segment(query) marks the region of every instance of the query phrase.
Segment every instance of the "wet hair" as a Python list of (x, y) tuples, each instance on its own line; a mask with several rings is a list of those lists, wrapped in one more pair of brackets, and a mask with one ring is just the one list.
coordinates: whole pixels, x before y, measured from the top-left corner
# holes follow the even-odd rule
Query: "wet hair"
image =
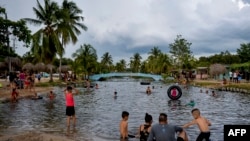
[(196, 111), (200, 112), (198, 108), (193, 108), (195, 109), (192, 109), (191, 113), (192, 113)]
[(71, 86), (67, 86), (67, 90), (70, 91), (73, 89)]
[(122, 114), (122, 118), (128, 117), (129, 116), (129, 112), (125, 111), (123, 111)]
[(159, 120), (159, 122), (166, 122), (167, 118), (167, 114), (163, 113), (160, 113)]
[(145, 122), (148, 123), (152, 121), (152, 116), (150, 114), (146, 113), (145, 116)]

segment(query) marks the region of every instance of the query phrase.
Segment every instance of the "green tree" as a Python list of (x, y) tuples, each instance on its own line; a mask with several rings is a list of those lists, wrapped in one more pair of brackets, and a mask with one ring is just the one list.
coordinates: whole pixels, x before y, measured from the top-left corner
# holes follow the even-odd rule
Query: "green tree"
[(85, 78), (90, 74), (96, 71), (97, 69), (96, 70), (97, 64), (97, 57), (96, 50), (89, 44), (83, 44), (85, 45), (81, 45), (79, 49), (77, 49), (75, 53), (73, 53), (72, 57), (79, 62), (82, 66), (82, 72), (84, 73), (85, 77)]
[(130, 58), (130, 67), (133, 73), (134, 72), (140, 72), (141, 60), (142, 58), (139, 53), (135, 53), (133, 56), (133, 57)]
[(244, 63), (249, 61), (250, 59), (250, 43), (245, 44), (245, 43), (241, 44), (240, 43), (240, 47), (241, 48), (237, 49), (237, 53), (240, 59), (241, 63)]
[[(31, 50), (34, 54), (36, 56), (42, 61), (47, 64), (51, 64), (53, 60), (58, 52), (62, 52), (63, 48), (61, 43), (60, 42), (58, 35), (55, 28), (57, 23), (58, 23), (57, 12), (59, 11), (59, 7), (57, 3), (49, 0), (44, 0), (44, 7), (42, 6), (38, 0), (37, 1), (37, 8), (33, 7), (33, 10), (37, 18), (36, 19), (26, 18), (24, 19), (27, 21), (32, 24), (40, 26), (43, 25), (42, 28), (33, 34), (32, 42), (32, 46)], [(51, 70), (50, 73), (50, 81), (53, 81), (52, 72)]]
[(124, 72), (126, 69), (126, 61), (123, 59), (122, 59), (118, 62), (117, 62), (115, 67), (118, 72)]
[(56, 26), (56, 31), (59, 37), (60, 39), (61, 37), (61, 43), (63, 47), (58, 53), (60, 58), (59, 72), (61, 75), (61, 64), (62, 66), (61, 60), (64, 53), (64, 49), (68, 43), (72, 43), (74, 44), (78, 41), (77, 36), (78, 35), (80, 35), (82, 29), (83, 30), (87, 31), (87, 27), (82, 23), (84, 19), (85, 18), (79, 15), (82, 14), (82, 10), (77, 6), (75, 2), (66, 0), (64, 0), (61, 7), (57, 13), (57, 15), (58, 23), (54, 26)]
[[(30, 44), (31, 38), (31, 32), (26, 25), (25, 21), (23, 20), (13, 21), (8, 19), (8, 17), (5, 8), (1, 7), (0, 8), (0, 61), (3, 61), (4, 58), (8, 56), (9, 58), (12, 57), (16, 57), (18, 56), (13, 49), (14, 45), (13, 48), (10, 44), (10, 39), (9, 37), (11, 36), (19, 41), (24, 42), (26, 47)], [(10, 59), (9, 61), (9, 71), (11, 71), (11, 67), (10, 65), (11, 61)]]
[(193, 57), (191, 50), (190, 51), (190, 46), (193, 44), (189, 42), (180, 35), (177, 35), (177, 37), (174, 41), (174, 43), (169, 44), (170, 51), (169, 51), (172, 56), (174, 60), (174, 63), (177, 64), (177, 68), (182, 68), (180, 67), (187, 65), (184, 63), (188, 62), (188, 60), (192, 59), (192, 55)]
[(107, 52), (105, 53), (104, 53), (102, 57), (100, 58), (102, 58), (101, 62), (101, 66), (102, 65), (104, 70), (108, 69), (107, 70), (109, 73), (111, 68), (111, 67), (113, 63), (113, 60), (111, 55)]

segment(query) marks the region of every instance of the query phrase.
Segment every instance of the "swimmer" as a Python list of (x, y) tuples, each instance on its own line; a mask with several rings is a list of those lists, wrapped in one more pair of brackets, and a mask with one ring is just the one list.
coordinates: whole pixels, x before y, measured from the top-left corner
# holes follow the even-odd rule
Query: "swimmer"
[(194, 100), (190, 100), (190, 102), (184, 106), (189, 106), (194, 107), (195, 105), (195, 104)]
[(17, 98), (19, 94), (16, 90), (16, 88), (13, 88), (11, 95), (12, 97), (12, 102), (17, 102)]
[(98, 84), (96, 82), (95, 88), (98, 89)]
[(208, 94), (208, 90), (206, 90), (206, 94)]
[(147, 94), (151, 94), (151, 90), (149, 86), (148, 85), (146, 92)]
[(115, 89), (114, 94), (114, 98), (118, 97), (117, 96), (117, 91)]
[(52, 100), (55, 98), (55, 93), (54, 95), (53, 91), (49, 91), (51, 92), (48, 94), (49, 99)]
[(202, 93), (202, 89), (200, 89), (200, 93)]
[(216, 96), (215, 91), (212, 91), (212, 96)]

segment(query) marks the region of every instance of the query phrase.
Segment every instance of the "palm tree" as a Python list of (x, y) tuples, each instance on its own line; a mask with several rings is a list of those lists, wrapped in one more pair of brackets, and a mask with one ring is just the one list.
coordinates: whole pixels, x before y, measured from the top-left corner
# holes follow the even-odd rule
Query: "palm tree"
[(97, 61), (97, 57), (96, 50), (92, 46), (88, 44), (83, 44), (85, 45), (81, 45), (79, 49), (77, 49), (75, 53), (73, 53), (72, 57), (73, 57), (80, 62), (81, 65), (83, 65), (83, 68), (82, 69), (85, 75), (85, 77), (95, 70)]
[(142, 58), (139, 53), (135, 53), (133, 56), (133, 57), (130, 58), (130, 68), (131, 68), (133, 72), (139, 72), (140, 71), (141, 61)]
[(126, 61), (124, 59), (120, 60), (119, 62), (117, 62), (115, 67), (118, 72), (124, 72), (126, 69)]
[[(81, 30), (87, 30), (87, 28), (82, 22), (84, 19), (85, 18), (79, 15), (82, 14), (82, 10), (72, 1), (64, 0), (62, 4), (62, 6), (57, 14), (59, 21), (59, 22), (56, 26), (56, 31), (58, 35), (61, 39), (61, 43), (64, 48), (65, 48), (66, 45), (71, 42), (71, 43), (75, 44), (78, 41), (77, 36), (77, 35), (81, 34)], [(60, 50), (58, 53), (60, 57), (59, 74), (60, 76), (61, 74), (61, 67), (62, 65), (61, 60), (64, 53), (64, 50), (62, 47), (63, 50)]]
[(151, 55), (148, 57), (153, 59), (156, 58), (161, 54), (161, 50), (157, 47), (153, 47), (149, 53), (147, 53)]
[(107, 52), (105, 53), (104, 53), (102, 57), (100, 58), (102, 58), (101, 63), (102, 64), (104, 68), (108, 68), (108, 71), (110, 71), (110, 67), (112, 66), (113, 60), (111, 55)]
[[(51, 63), (58, 52), (63, 50), (62, 46), (58, 37), (58, 35), (55, 31), (55, 27), (58, 21), (57, 16), (56, 17), (58, 10), (59, 12), (59, 7), (57, 3), (56, 2), (52, 2), (49, 0), (44, 0), (44, 7), (42, 7), (42, 6), (38, 0), (37, 1), (37, 8), (33, 7), (33, 10), (37, 18), (38, 19), (24, 18), (26, 19), (23, 19), (32, 24), (40, 26), (42, 25), (45, 27), (43, 27), (33, 34), (32, 41), (32, 46), (31, 51), (34, 52), (35, 56), (36, 56), (42, 60), (47, 64)], [(53, 81), (52, 74), (52, 70), (50, 73), (50, 81)]]

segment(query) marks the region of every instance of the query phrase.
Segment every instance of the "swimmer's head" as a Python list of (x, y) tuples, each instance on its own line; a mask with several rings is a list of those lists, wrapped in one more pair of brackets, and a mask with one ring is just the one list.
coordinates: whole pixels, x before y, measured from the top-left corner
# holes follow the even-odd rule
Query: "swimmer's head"
[(127, 120), (129, 116), (129, 112), (125, 111), (123, 111), (122, 114), (122, 118), (126, 120)]

